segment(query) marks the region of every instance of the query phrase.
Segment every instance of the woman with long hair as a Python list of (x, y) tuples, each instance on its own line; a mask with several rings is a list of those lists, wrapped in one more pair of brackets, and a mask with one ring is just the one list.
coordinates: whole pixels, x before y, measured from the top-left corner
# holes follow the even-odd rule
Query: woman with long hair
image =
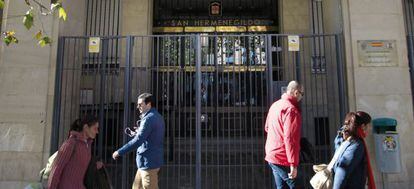
[(345, 189), (349, 188), (356, 189), (364, 189), (368, 177), (368, 189), (376, 189), (367, 147), (364, 139), (367, 135), (368, 131), (371, 126), (371, 117), (368, 113), (361, 111), (357, 112), (351, 112), (346, 115), (344, 123), (335, 141), (336, 145), (335, 157), (337, 160), (333, 166), (332, 170), (334, 175), (333, 186), (334, 189)]
[(95, 116), (90, 115), (86, 115), (81, 119), (75, 120), (71, 126), (69, 136), (64, 142), (60, 148), (52, 166), (51, 174), (50, 174), (48, 182), (48, 189), (85, 189), (84, 182), (84, 177), (91, 159), (91, 144), (93, 140), (96, 136), (98, 132), (99, 125), (98, 120)]

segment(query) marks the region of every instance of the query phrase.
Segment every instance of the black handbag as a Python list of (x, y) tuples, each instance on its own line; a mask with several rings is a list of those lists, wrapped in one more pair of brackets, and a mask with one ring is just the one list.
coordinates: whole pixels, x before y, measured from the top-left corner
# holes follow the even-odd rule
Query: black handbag
[(106, 169), (104, 166), (100, 169), (98, 170), (96, 167), (96, 163), (99, 159), (95, 157), (92, 157), (89, 163), (84, 179), (84, 184), (87, 189), (112, 189), (111, 183)]

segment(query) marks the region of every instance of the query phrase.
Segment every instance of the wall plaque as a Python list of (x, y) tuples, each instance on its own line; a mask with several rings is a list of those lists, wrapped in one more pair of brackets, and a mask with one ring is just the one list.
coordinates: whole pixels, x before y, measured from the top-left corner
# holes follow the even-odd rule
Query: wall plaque
[(396, 40), (359, 40), (357, 41), (359, 64), (359, 66), (363, 67), (378, 66), (398, 66), (398, 61), (396, 45)]

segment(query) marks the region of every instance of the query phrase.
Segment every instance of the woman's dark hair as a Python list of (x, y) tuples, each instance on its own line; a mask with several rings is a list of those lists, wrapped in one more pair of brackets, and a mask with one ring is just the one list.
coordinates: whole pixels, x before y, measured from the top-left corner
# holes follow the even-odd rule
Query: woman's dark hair
[(74, 131), (81, 132), (83, 130), (83, 126), (86, 124), (89, 127), (93, 126), (94, 124), (98, 122), (98, 120), (94, 115), (86, 114), (82, 119), (78, 119), (73, 122), (70, 128), (70, 131)]
[(372, 120), (371, 116), (367, 113), (363, 111), (357, 111), (356, 113), (359, 118), (361, 119), (361, 123), (364, 124), (369, 124)]
[(362, 125), (367, 124), (371, 122), (371, 117), (368, 113), (361, 111), (357, 111), (359, 112), (351, 112), (347, 113), (345, 118), (343, 131), (342, 131), (344, 135), (343, 137), (345, 138), (352, 137), (358, 137), (358, 127), (359, 129)]

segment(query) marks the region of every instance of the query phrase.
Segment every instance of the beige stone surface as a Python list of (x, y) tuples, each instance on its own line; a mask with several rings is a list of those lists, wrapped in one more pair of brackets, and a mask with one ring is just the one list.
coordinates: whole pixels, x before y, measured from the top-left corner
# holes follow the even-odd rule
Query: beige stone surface
[(408, 68), (392, 67), (380, 67), (376, 68), (368, 67), (361, 67), (355, 70), (355, 85), (356, 95), (391, 95), (396, 94), (407, 95), (411, 94), (411, 88), (406, 86), (410, 86), (411, 81), (409, 76), (409, 72)]
[(122, 27), (121, 34), (124, 35), (147, 35), (152, 33), (152, 0), (123, 0), (122, 3), (122, 12), (121, 23)]
[(62, 3), (67, 13), (68, 17), (66, 21), (60, 23), (59, 32), (60, 35), (65, 36), (81, 36), (85, 35), (86, 25), (86, 7), (87, 1), (83, 0), (63, 0)]
[(35, 125), (6, 123), (0, 123), (0, 151), (5, 151), (28, 152), (42, 152), (43, 148), (43, 143), (44, 125), (42, 124)]
[[(413, 120), (412, 115), (407, 114), (401, 112), (412, 112), (410, 105), (406, 105), (407, 101), (411, 101), (411, 95), (388, 95), (387, 96), (375, 95), (370, 96), (366, 95), (358, 95), (357, 104), (358, 110), (368, 111), (374, 118), (385, 117), (389, 117), (397, 119), (398, 122), (397, 131), (400, 135), (401, 154), (402, 168), (402, 172), (399, 174), (391, 174), (387, 175), (384, 179), (386, 183), (394, 182), (398, 182), (403, 185), (406, 182), (408, 182), (413, 179), (412, 175), (410, 176), (414, 167), (414, 150), (412, 147), (414, 140), (411, 133)], [(367, 141), (367, 142), (370, 147), (370, 154), (374, 168), (376, 171), (376, 166), (374, 145), (373, 140), (371, 135)], [(377, 183), (381, 183), (382, 175), (378, 172), (375, 173)]]
[[(0, 172), (3, 174), (0, 174), (0, 181), (18, 182), (25, 181), (33, 182), (39, 179), (39, 172), (42, 167), (41, 159), (42, 161), (42, 154), (34, 152), (22, 152), (6, 151), (2, 151), (0, 154)], [(4, 188), (1, 186), (0, 184), (0, 188)]]
[(340, 1), (338, 0), (332, 0), (328, 1), (322, 1), (323, 5), (324, 25), (325, 33), (342, 33), (342, 26), (343, 28), (341, 14), (340, 8), (341, 9)]
[(2, 189), (21, 189), (23, 188), (30, 183), (32, 182), (15, 181), (0, 181), (0, 185)]
[[(400, 134), (401, 152), (403, 171), (399, 174), (391, 174), (383, 177), (377, 170), (375, 174), (377, 185), (382, 189), (382, 177), (386, 184), (386, 188), (392, 187), (401, 188), (410, 188), (409, 184), (414, 181), (413, 169), (414, 165), (414, 152), (412, 132), (413, 117), (412, 96), (408, 66), (404, 24), (401, 0), (342, 0), (344, 24), (344, 34), (346, 47), (346, 51), (348, 80), (349, 104), (351, 110), (363, 110), (369, 112), (374, 118), (381, 117), (392, 117), (398, 120), (398, 125), (397, 130)], [(398, 61), (398, 65), (393, 67), (360, 67), (358, 61), (357, 40), (396, 40), (397, 44)], [(375, 158), (372, 139), (368, 139), (371, 156)], [(374, 168), (376, 171), (375, 159), (373, 159)]]
[[(0, 55), (0, 169), (0, 188), (22, 188), (29, 182), (33, 182), (39, 179), (38, 173), (43, 166), (43, 158), (48, 156), (48, 153), (43, 153), (50, 147), (45, 147), (44, 143), (49, 144), (49, 137), (44, 137), (48, 127), (50, 134), (51, 112), (52, 98), (54, 90), (54, 68), (57, 37), (57, 20), (52, 17), (44, 17), (42, 20), (44, 29), (54, 41), (52, 45), (41, 48), (37, 46), (37, 42), (33, 37), (34, 33), (40, 29), (40, 24), (37, 19), (36, 25), (28, 32), (21, 23), (21, 19), (9, 19), (3, 23), (3, 30), (15, 30), (19, 39), (19, 44), (7, 47), (2, 43)], [(20, 15), (27, 11), (27, 7), (23, 1), (9, 1), (4, 12), (5, 17), (12, 15)], [(42, 4), (47, 4), (51, 1), (42, 0)]]
[(349, 4), (353, 7), (352, 8), (349, 13), (364, 14), (382, 14), (380, 15), (389, 14), (400, 14), (402, 13), (400, 9), (401, 1), (397, 0), (351, 0)]
[(282, 0), (284, 1), (280, 1), (281, 11), (282, 16), (281, 17), (281, 33), (305, 34), (310, 32), (310, 25), (309, 20), (310, 22), (309, 11), (309, 1), (303, 0)]

